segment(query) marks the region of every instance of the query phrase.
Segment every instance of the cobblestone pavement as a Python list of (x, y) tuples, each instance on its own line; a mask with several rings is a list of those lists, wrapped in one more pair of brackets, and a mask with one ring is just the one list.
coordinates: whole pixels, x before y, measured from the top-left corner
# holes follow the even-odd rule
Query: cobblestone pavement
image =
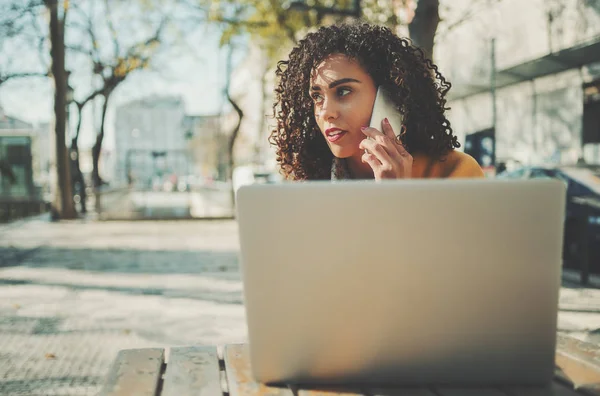
[[(234, 221), (124, 222), (98, 222), (81, 220), (71, 222), (51, 223), (41, 218), (0, 226), (0, 395), (93, 395), (97, 393), (111, 363), (120, 349), (128, 348), (231, 343), (246, 341), (245, 317), (241, 300), (242, 287), (238, 267), (237, 225)], [(567, 281), (561, 291), (560, 330), (580, 338), (600, 343), (600, 290), (580, 287)]]
[(111, 363), (120, 349), (128, 348), (231, 343), (246, 341), (245, 318), (241, 301), (241, 285), (237, 260), (237, 227), (234, 221), (142, 222), (73, 222), (51, 223), (39, 220), (0, 226), (0, 395), (93, 395), (97, 393)]

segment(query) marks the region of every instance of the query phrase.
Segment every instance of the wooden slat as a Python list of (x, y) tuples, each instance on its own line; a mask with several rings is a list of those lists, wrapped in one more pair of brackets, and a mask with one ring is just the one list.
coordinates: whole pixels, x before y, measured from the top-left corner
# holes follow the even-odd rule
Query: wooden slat
[(573, 385), (571, 380), (569, 378), (562, 370), (559, 366), (555, 366), (554, 375), (554, 379), (565, 384)]
[(155, 396), (162, 374), (162, 368), (164, 361), (164, 349), (133, 349), (120, 351), (108, 374), (106, 382), (100, 394), (102, 396)]
[(282, 396), (293, 396), (292, 391), (286, 387), (284, 388), (269, 386), (255, 382), (251, 374), (248, 349), (247, 344), (232, 344), (225, 346), (224, 353), (224, 357), (228, 387), (230, 396), (259, 396), (263, 395)]
[(506, 389), (507, 393), (512, 396), (582, 396), (576, 392), (572, 389), (565, 385), (559, 383), (555, 381), (551, 385), (544, 387), (510, 387)]
[(471, 387), (467, 388), (451, 387), (434, 387), (433, 389), (436, 394), (440, 396), (508, 396), (507, 393), (500, 389), (492, 388), (481, 388)]
[(578, 340), (568, 336), (558, 335), (557, 341), (556, 362), (566, 377), (578, 388), (586, 388), (591, 392), (596, 392), (600, 394), (600, 346)]
[(184, 396), (188, 395), (201, 396), (219, 396), (223, 394), (221, 387), (219, 360), (216, 347), (177, 347), (171, 349), (163, 386), (163, 390), (161, 396)]
[(597, 385), (586, 385), (578, 387), (576, 389), (578, 395), (596, 396), (600, 396), (600, 385), (595, 384)]
[(300, 396), (358, 396), (364, 394), (359, 390), (354, 388), (332, 387), (319, 386), (317, 387), (308, 388), (302, 387), (298, 387), (294, 393)]
[(578, 394), (583, 394), (587, 395), (600, 396), (600, 384), (588, 384), (576, 386), (566, 374), (559, 367), (555, 367), (555, 382), (559, 383), (563, 385), (569, 389), (575, 389)]
[(568, 376), (564, 373), (560, 367), (556, 366), (555, 369), (555, 373), (554, 382), (572, 391), (575, 391), (579, 395), (583, 394), (588, 395), (593, 395), (600, 396), (600, 392), (597, 387), (593, 385), (584, 386), (578, 387), (580, 388), (575, 388), (575, 386)]
[(367, 388), (365, 391), (366, 394), (374, 396), (438, 396), (433, 392), (426, 388)]

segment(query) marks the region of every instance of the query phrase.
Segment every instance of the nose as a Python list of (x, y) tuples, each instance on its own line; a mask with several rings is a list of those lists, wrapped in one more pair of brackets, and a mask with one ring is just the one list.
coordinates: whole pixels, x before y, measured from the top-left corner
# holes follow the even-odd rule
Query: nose
[(320, 113), (320, 117), (325, 121), (333, 120), (339, 118), (339, 109), (337, 103), (333, 100), (326, 98), (323, 103)]

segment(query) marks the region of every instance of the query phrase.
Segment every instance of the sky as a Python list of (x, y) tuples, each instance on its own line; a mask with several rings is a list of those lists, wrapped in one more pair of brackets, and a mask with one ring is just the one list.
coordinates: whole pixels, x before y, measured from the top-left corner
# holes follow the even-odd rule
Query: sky
[[(104, 147), (110, 150), (114, 144), (114, 118), (115, 108), (124, 103), (156, 95), (181, 96), (184, 100), (187, 114), (194, 115), (217, 114), (225, 104), (223, 97), (225, 78), (227, 49), (219, 46), (220, 31), (216, 28), (203, 26), (186, 35), (178, 48), (162, 50), (150, 70), (146, 70), (132, 73), (117, 89), (111, 98), (106, 123), (106, 136)], [(50, 78), (30, 78), (10, 81), (0, 86), (0, 105), (8, 115), (36, 125), (49, 122), (53, 119), (53, 86)], [(93, 89), (93, 82), (85, 64), (67, 60), (73, 72), (71, 84), (75, 89), (75, 96), (78, 100)], [(99, 100), (95, 106), (88, 106), (84, 112), (82, 129), (80, 139), (80, 148), (90, 148), (95, 141), (94, 119), (98, 120), (102, 104)], [(18, 62), (26, 67), (34, 62), (39, 62), (39, 56), (32, 51), (15, 51), (5, 45), (0, 51), (0, 62), (4, 56), (18, 56)], [(243, 49), (239, 48), (234, 53), (234, 66), (244, 55)], [(71, 116), (71, 129), (75, 129), (76, 116)], [(71, 110), (72, 115), (76, 109), (74, 105)]]

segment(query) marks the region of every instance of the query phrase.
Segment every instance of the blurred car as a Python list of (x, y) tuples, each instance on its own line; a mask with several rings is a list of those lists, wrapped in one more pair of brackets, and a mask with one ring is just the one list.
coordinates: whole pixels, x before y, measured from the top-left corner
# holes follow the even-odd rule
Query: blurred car
[(551, 178), (562, 180), (567, 186), (566, 212), (563, 247), (564, 267), (579, 268), (582, 257), (582, 245), (587, 239), (588, 247), (588, 258), (591, 272), (600, 273), (600, 165), (578, 165), (574, 166), (546, 167), (542, 166), (524, 166), (513, 170), (500, 173), (496, 177), (500, 179), (528, 179)]

